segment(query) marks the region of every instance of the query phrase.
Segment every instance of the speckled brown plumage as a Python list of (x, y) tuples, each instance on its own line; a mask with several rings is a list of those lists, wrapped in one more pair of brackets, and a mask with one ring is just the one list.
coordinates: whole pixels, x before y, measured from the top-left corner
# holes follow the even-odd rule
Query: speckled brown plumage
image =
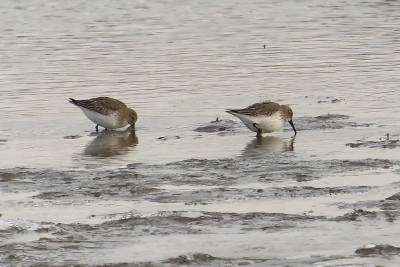
[(137, 114), (134, 110), (129, 108), (121, 101), (113, 98), (107, 97), (98, 97), (90, 99), (82, 100), (78, 100), (71, 98), (69, 99), (71, 103), (81, 108), (84, 113), (92, 122), (96, 123), (96, 131), (98, 131), (98, 125), (108, 128), (114, 129), (118, 128), (122, 128), (128, 124), (135, 126), (137, 119)]

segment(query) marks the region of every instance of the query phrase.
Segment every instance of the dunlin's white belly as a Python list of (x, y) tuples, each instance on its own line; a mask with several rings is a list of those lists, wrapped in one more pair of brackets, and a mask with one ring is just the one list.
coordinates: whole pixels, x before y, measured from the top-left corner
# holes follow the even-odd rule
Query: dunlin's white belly
[(107, 116), (82, 107), (80, 107), (86, 116), (94, 123), (106, 128), (113, 129), (121, 128), (120, 127), (118, 121), (116, 117), (117, 114), (112, 114)]
[(265, 116), (253, 117), (241, 114), (237, 114), (233, 113), (233, 115), (234, 115), (240, 119), (249, 129), (255, 132), (259, 131), (252, 125), (256, 122), (257, 127), (263, 131), (265, 133), (270, 133), (282, 129), (285, 123), (283, 122), (279, 112), (278, 112), (270, 116)]

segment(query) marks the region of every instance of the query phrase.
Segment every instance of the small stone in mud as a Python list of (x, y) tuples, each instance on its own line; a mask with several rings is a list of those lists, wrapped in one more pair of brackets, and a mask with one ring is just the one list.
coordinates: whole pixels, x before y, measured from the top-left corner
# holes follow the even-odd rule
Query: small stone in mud
[(217, 117), (218, 118), (214, 121), (212, 121), (208, 124), (204, 126), (199, 127), (195, 129), (194, 130), (194, 131), (199, 132), (210, 133), (219, 132), (223, 132), (229, 130), (233, 128), (233, 121), (229, 120), (222, 120)]
[(308, 176), (308, 175), (300, 173), (297, 173), (296, 176), (296, 181), (299, 182), (306, 182), (308, 181), (312, 179)]
[(81, 137), (80, 135), (67, 135), (69, 136), (65, 136), (62, 138), (67, 139), (77, 139)]
[(9, 172), (4, 172), (6, 173), (0, 173), (0, 180), (1, 182), (5, 182), (12, 181), (14, 179), (18, 178), (19, 176), (17, 174)]
[(357, 249), (355, 253), (362, 256), (367, 256), (380, 255), (384, 256), (395, 255), (399, 255), (400, 253), (400, 247), (396, 247), (391, 245), (380, 245), (370, 244), (365, 247)]
[(186, 264), (193, 264), (191, 263), (200, 264), (209, 262), (218, 259), (208, 254), (198, 253), (194, 253), (196, 254), (188, 255), (181, 255), (176, 258), (171, 258), (164, 262), (164, 263), (177, 264), (181, 265)]
[(207, 125), (209, 126), (200, 127), (196, 128), (195, 131), (200, 132), (208, 132), (206, 133), (218, 132), (226, 130), (226, 127), (217, 125)]
[(189, 201), (191, 202), (186, 202), (183, 204), (188, 205), (195, 205), (193, 206), (202, 205), (207, 205), (207, 203), (203, 201), (204, 202), (193, 201)]
[(93, 195), (95, 197), (100, 197), (101, 196), (101, 192), (94, 192)]
[(156, 139), (159, 139), (157, 140), (165, 141), (173, 139), (173, 140), (177, 140), (181, 138), (180, 136), (163, 136)]
[(316, 117), (316, 119), (324, 121), (329, 121), (346, 120), (350, 118), (351, 117), (347, 115), (335, 114), (327, 114), (325, 115), (321, 115)]
[(390, 140), (384, 139), (386, 140), (374, 141), (368, 141), (356, 143), (347, 143), (346, 146), (348, 146), (352, 148), (364, 147), (371, 148), (386, 148), (391, 149), (396, 148), (400, 146), (399, 140)]
[(397, 193), (385, 199), (388, 200), (400, 200), (400, 192), (398, 193)]
[(348, 146), (352, 148), (356, 148), (361, 146), (364, 144), (360, 143), (347, 143), (346, 146)]
[(334, 220), (339, 222), (340, 221), (355, 221), (359, 220), (359, 218), (363, 216), (364, 217), (374, 218), (377, 217), (377, 212), (373, 211), (364, 211), (363, 209), (359, 209), (357, 210), (353, 210), (353, 212), (345, 214), (345, 215), (335, 218)]
[(10, 254), (9, 257), (8, 255), (6, 259), (11, 260), (18, 259), (19, 257), (13, 254)]
[(127, 164), (127, 168), (130, 169), (135, 169), (142, 165), (142, 163), (129, 163), (131, 164)]

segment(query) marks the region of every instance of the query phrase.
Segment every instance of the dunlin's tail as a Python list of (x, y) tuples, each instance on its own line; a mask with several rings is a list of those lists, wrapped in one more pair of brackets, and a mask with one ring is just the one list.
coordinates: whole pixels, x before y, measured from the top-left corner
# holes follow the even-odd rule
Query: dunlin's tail
[(229, 109), (227, 110), (226, 111), (226, 112), (233, 115), (238, 113), (238, 110), (235, 110)]
[(73, 99), (74, 98), (69, 98), (69, 102), (75, 105), (78, 105), (77, 100)]
[(78, 100), (71, 98), (69, 98), (69, 102), (79, 107), (89, 108), (91, 104), (91, 101), (89, 100)]

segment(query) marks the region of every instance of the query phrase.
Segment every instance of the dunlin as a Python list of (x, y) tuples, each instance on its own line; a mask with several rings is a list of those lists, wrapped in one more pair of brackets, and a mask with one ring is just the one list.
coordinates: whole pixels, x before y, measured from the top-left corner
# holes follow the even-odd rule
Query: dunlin
[(297, 132), (292, 121), (293, 112), (289, 106), (267, 101), (268, 102), (257, 103), (250, 106), (246, 108), (242, 109), (227, 110), (227, 112), (238, 118), (251, 130), (257, 133), (257, 137), (261, 137), (262, 133), (268, 133), (280, 130), (288, 121), (293, 129), (296, 136)]
[(98, 126), (100, 125), (106, 129), (116, 129), (121, 128), (129, 124), (134, 127), (137, 120), (137, 114), (134, 110), (129, 108), (122, 102), (116, 99), (111, 98), (107, 97), (99, 97), (85, 100), (76, 100), (72, 98), (69, 98), (70, 103), (78, 106), (91, 121), (96, 124), (95, 130), (98, 131)]

